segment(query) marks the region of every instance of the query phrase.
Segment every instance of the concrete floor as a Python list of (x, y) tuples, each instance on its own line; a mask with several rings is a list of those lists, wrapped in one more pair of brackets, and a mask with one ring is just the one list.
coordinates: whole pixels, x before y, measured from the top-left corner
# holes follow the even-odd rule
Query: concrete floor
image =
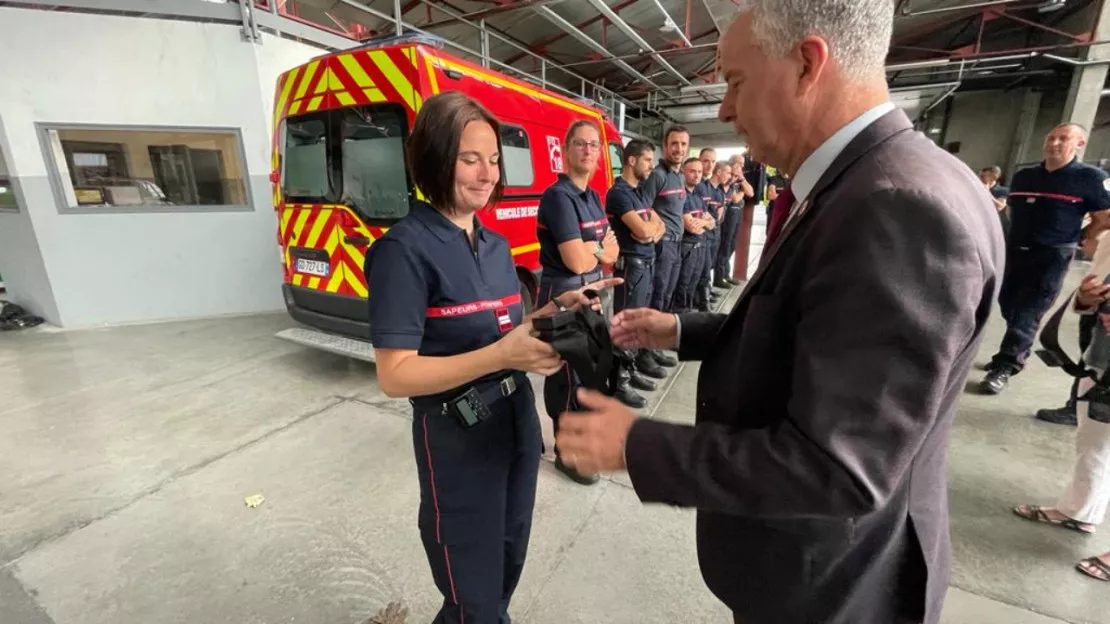
[[(415, 527), (418, 496), (407, 403), (382, 396), (371, 366), (275, 340), (272, 334), (293, 324), (282, 314), (75, 332), (27, 331), (0, 336), (0, 624), (166, 624), (266, 623), (359, 624), (393, 599), (409, 605), (411, 622), (429, 622), (438, 602)], [(1110, 622), (1110, 587), (1084, 578), (1071, 569), (1076, 559), (1110, 549), (1107, 536), (1086, 537), (1021, 521), (1008, 508), (1020, 502), (1051, 503), (1072, 466), (1073, 429), (1037, 423), (1029, 417), (1035, 408), (1063, 402), (1069, 380), (1035, 363), (1002, 398), (965, 396), (953, 436), (950, 461), (955, 567), (944, 622), (951, 624)], [(692, 512), (641, 506), (622, 474), (588, 489), (563, 480), (547, 462), (542, 466), (529, 562), (512, 610), (517, 621), (531, 624), (727, 622), (730, 614), (705, 590), (696, 568)], [(691, 421), (696, 366), (682, 368), (669, 393), (657, 392), (649, 411), (662, 418)], [(985, 362), (1000, 338), (1001, 325), (995, 322), (980, 359)], [(262, 506), (248, 509), (244, 497), (265, 495)]]

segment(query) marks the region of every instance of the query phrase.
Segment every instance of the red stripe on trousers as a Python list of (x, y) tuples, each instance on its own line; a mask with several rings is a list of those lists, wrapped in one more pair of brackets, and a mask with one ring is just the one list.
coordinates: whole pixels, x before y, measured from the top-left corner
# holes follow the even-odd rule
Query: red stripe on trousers
[[(432, 493), (433, 503), (436, 519), (436, 542), (443, 545), (446, 568), (452, 595), (452, 601), (457, 605), (459, 604), (456, 590), (452, 575), (448, 552), (446, 544), (442, 544), (440, 529), (440, 511), (438, 505), (438, 498), (435, 484), (433, 463), (428, 439), (427, 418), (427, 414), (423, 414), (422, 418), (422, 422), (427, 463), (429, 471), (429, 481)], [(460, 622), (462, 622), (462, 610), (460, 607)]]

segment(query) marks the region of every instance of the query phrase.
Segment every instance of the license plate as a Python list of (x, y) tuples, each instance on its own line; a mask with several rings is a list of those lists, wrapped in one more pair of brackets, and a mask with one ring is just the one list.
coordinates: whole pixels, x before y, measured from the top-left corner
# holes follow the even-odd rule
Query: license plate
[(295, 268), (296, 272), (300, 273), (313, 275), (323, 277), (329, 276), (330, 270), (329, 263), (325, 261), (312, 260), (301, 258), (296, 259)]

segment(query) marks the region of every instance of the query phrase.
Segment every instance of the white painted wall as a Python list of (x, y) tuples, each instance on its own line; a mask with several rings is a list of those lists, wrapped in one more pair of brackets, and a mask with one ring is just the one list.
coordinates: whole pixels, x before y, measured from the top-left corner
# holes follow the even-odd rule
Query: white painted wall
[[(26, 212), (33, 224), (57, 304), (59, 324), (77, 327), (282, 309), (280, 265), (268, 179), (273, 88), (278, 73), (322, 53), (315, 47), (267, 36), (261, 45), (244, 42), (237, 26), (176, 21), (0, 8), (0, 66), (4, 67), (0, 115), (7, 132), (11, 160), (24, 191)], [(241, 130), (253, 204), (251, 212), (94, 215), (58, 214), (35, 124), (52, 122), (126, 125), (224, 127)]]

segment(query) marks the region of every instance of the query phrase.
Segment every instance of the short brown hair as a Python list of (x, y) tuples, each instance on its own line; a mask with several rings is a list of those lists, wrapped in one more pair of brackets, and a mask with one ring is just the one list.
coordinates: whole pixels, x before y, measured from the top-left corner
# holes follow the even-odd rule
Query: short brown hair
[(664, 135), (663, 140), (665, 146), (668, 142), (670, 136), (675, 133), (686, 133), (689, 137), (689, 132), (687, 128), (678, 124), (667, 129)]
[(588, 120), (580, 119), (571, 124), (566, 134), (564, 141), (564, 145), (569, 145), (570, 141), (581, 128), (586, 127), (594, 129), (598, 134), (600, 139), (600, 131), (596, 124)]
[(682, 165), (683, 168), (692, 163), (702, 163), (699, 159), (694, 157), (690, 157), (685, 160)]
[[(429, 203), (439, 211), (453, 211), (455, 176), (455, 171), (461, 139), (465, 128), (470, 122), (484, 122), (490, 125), (497, 139), (500, 151), (500, 125), (495, 116), (477, 101), (456, 91), (449, 91), (432, 96), (425, 101), (414, 123), (412, 131), (406, 142), (405, 158), (410, 178)], [(504, 177), (502, 173), (492, 192), (489, 205), (495, 205), (502, 199), (504, 188)]]

